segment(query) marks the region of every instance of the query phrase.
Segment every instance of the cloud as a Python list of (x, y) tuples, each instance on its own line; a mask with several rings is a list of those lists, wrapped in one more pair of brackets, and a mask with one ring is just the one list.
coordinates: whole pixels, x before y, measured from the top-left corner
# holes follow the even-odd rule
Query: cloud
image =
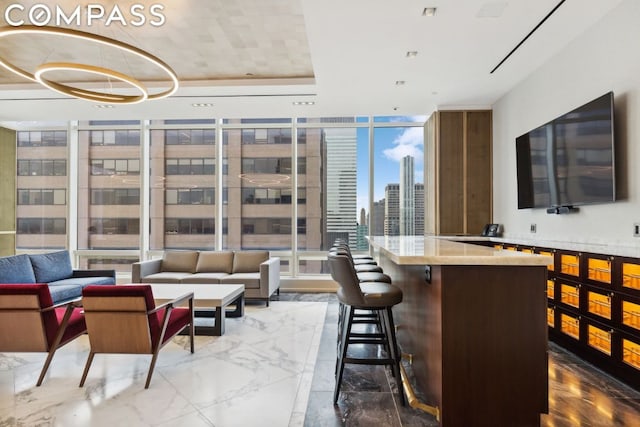
[(421, 164), (423, 161), (423, 142), (424, 132), (422, 127), (410, 127), (403, 130), (393, 141), (394, 146), (395, 147), (383, 150), (383, 155), (388, 159), (398, 162), (400, 162), (402, 158), (408, 155), (413, 156), (415, 164)]

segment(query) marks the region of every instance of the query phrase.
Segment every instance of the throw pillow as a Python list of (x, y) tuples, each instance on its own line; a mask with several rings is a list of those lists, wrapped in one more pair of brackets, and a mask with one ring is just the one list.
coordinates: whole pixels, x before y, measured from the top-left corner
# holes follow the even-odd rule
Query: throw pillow
[(225, 273), (231, 273), (233, 268), (233, 263), (234, 253), (231, 251), (204, 251), (199, 253), (196, 271), (198, 273), (218, 272)]
[(239, 251), (234, 253), (233, 273), (244, 273), (259, 272), (261, 263), (269, 259), (269, 251)]
[(73, 271), (70, 259), (69, 252), (65, 250), (50, 253), (30, 255), (29, 256), (35, 276), (35, 278), (38, 283), (47, 283), (72, 277)]
[(0, 257), (0, 283), (6, 283), (8, 284), (13, 283), (35, 283), (35, 277), (31, 263), (28, 255), (15, 255), (17, 256)]
[(165, 251), (162, 261), (161, 267), (161, 271), (166, 272), (183, 272), (194, 273), (196, 270), (198, 255), (198, 251)]

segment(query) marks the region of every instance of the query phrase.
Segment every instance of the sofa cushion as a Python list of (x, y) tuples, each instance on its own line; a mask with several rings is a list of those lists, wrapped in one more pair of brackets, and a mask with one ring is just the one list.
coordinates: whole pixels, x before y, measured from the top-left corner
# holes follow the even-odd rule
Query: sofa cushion
[(82, 286), (67, 284), (60, 284), (55, 286), (49, 286), (49, 291), (54, 304), (73, 299), (81, 297), (83, 288)]
[(186, 277), (180, 280), (180, 283), (191, 284), (208, 284), (225, 283), (224, 280), (230, 274), (221, 272), (216, 273), (212, 272), (210, 273), (197, 273)]
[(234, 260), (232, 273), (252, 273), (259, 272), (261, 263), (269, 259), (269, 251), (239, 251), (234, 253)]
[(35, 276), (36, 281), (40, 283), (47, 283), (71, 277), (73, 273), (69, 253), (67, 250), (60, 251), (42, 254), (29, 255)]
[(0, 283), (12, 284), (10, 283), (29, 284), (36, 283), (34, 272), (28, 255), (15, 255), (17, 256), (0, 257)]
[(92, 285), (115, 285), (114, 279), (112, 277), (102, 276), (96, 277), (80, 277), (64, 279), (52, 282), (49, 282), (49, 286), (70, 285), (81, 287)]
[(229, 284), (244, 284), (246, 289), (260, 289), (260, 273), (235, 273), (225, 277), (220, 283)]
[(155, 273), (141, 278), (141, 283), (180, 283), (183, 278), (191, 276), (191, 273), (179, 272), (161, 272), (159, 273)]
[(198, 258), (198, 251), (165, 251), (162, 261), (161, 268), (161, 272), (184, 272), (193, 273), (195, 272)]
[(232, 273), (234, 254), (232, 251), (203, 251), (199, 253), (196, 269), (196, 273)]

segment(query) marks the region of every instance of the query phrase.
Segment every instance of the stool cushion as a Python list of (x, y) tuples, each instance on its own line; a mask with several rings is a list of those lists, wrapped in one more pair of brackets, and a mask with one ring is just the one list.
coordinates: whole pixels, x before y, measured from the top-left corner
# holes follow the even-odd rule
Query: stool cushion
[(377, 272), (361, 272), (356, 274), (360, 283), (367, 282), (382, 282), (391, 284), (392, 282), (391, 278), (387, 275), (383, 273)]
[(378, 272), (382, 274), (383, 270), (380, 266), (368, 264), (360, 264), (354, 266), (355, 271), (359, 273), (362, 272)]
[(349, 301), (341, 286), (336, 293), (339, 301), (346, 305), (350, 305), (356, 308), (371, 308), (390, 307), (402, 302), (403, 294), (399, 288), (391, 284), (380, 282), (366, 282), (359, 284), (363, 295), (364, 301), (362, 305)]

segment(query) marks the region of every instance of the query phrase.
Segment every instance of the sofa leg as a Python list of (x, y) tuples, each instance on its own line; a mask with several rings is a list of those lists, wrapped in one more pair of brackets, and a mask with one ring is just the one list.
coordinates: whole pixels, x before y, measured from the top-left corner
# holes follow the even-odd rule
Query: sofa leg
[(267, 298), (266, 301), (266, 307), (269, 307), (270, 302), (270, 298)]

